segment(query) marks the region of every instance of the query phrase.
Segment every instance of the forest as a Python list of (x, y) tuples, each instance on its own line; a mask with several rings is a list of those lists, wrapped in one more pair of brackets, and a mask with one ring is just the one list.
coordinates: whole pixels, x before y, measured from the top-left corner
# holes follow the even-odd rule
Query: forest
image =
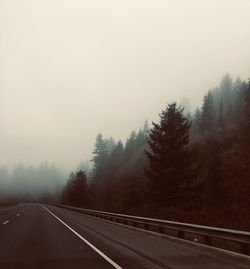
[(8, 167), (3, 165), (0, 166), (0, 205), (8, 203), (25, 202), (35, 202), (52, 200), (56, 199), (61, 191), (64, 183), (62, 179), (65, 175), (53, 164), (49, 164), (48, 162), (44, 162), (37, 166), (27, 166), (21, 163), (14, 166), (12, 170), (8, 169)]
[(177, 221), (241, 229), (250, 229), (250, 223), (249, 213), (250, 203), (250, 82), (242, 81), (238, 78), (234, 81), (227, 73), (218, 86), (208, 91), (204, 96), (202, 106), (193, 113), (188, 112), (176, 103), (167, 104), (160, 113), (158, 122), (150, 124), (146, 121), (143, 127), (131, 133), (125, 144), (112, 138), (104, 138), (102, 134), (97, 135), (93, 151), (92, 167), (90, 171), (77, 170), (71, 173), (61, 195), (61, 203), (81, 207), (154, 217)]

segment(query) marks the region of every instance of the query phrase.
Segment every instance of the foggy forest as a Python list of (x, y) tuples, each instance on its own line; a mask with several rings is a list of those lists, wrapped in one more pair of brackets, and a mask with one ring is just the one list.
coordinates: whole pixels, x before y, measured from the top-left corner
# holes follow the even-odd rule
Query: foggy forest
[(205, 93), (201, 107), (197, 107), (194, 112), (190, 112), (184, 107), (174, 102), (166, 104), (166, 107), (159, 108), (159, 118), (157, 122), (150, 123), (146, 120), (139, 129), (132, 131), (124, 144), (121, 140), (116, 141), (111, 137), (105, 138), (100, 132), (97, 136), (93, 149), (92, 159), (87, 163), (83, 163), (78, 167), (72, 167), (72, 171), (68, 177), (54, 165), (45, 162), (36, 167), (19, 164), (10, 171), (4, 166), (0, 166), (0, 174), (1, 186), (0, 193), (2, 202), (7, 203), (30, 201), (56, 203), (61, 203), (72, 206), (154, 217), (179, 221), (234, 228), (249, 229), (250, 225), (248, 214), (248, 209), (250, 205), (250, 169), (250, 143), (249, 139), (250, 127), (250, 82), (242, 81), (239, 77), (234, 81), (230, 75), (226, 74), (221, 80), (220, 84)]
[(164, 269), (250, 269), (250, 30), (250, 0), (122, 0), (0, 0), (0, 263), (0, 269)]

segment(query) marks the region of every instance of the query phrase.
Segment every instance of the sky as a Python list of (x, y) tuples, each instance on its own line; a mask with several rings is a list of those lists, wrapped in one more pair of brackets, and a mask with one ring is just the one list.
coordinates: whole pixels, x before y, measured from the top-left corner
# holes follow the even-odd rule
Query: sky
[(44, 161), (52, 162), (62, 168), (72, 170), (82, 161), (90, 159), (97, 133), (101, 133), (106, 137), (125, 140), (132, 130), (138, 130), (143, 124), (145, 119), (157, 121), (159, 112), (170, 102), (188, 100), (192, 109), (201, 104), (204, 93), (219, 83), (223, 75), (229, 72), (234, 79), (239, 76), (243, 79), (250, 78), (250, 0), (244, 0), (129, 0), (123, 1), (117, 0), (0, 0), (0, 164), (11, 166), (21, 162), (28, 165), (36, 165)]

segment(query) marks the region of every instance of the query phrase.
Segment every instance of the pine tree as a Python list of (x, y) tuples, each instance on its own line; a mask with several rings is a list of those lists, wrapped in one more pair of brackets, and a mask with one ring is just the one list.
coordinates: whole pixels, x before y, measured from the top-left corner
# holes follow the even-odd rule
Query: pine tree
[(240, 126), (241, 140), (241, 144), (242, 144), (244, 149), (248, 151), (250, 156), (250, 80), (249, 80), (247, 89), (245, 93), (245, 99), (244, 110), (244, 114), (243, 119)]
[(137, 134), (136, 138), (135, 139), (135, 146), (136, 150), (140, 150), (145, 144), (146, 140), (145, 142), (145, 137), (144, 133), (142, 129), (140, 129)]
[(152, 200), (158, 205), (163, 206), (176, 205), (184, 188), (188, 185), (191, 179), (192, 175), (191, 169), (193, 156), (192, 155), (188, 148), (189, 139), (190, 123), (183, 115), (183, 108), (177, 107), (175, 103), (171, 103), (160, 115), (160, 124), (153, 123), (153, 127), (150, 131), (149, 136), (149, 141), (148, 141), (150, 150), (146, 150), (146, 155), (148, 156), (150, 168), (146, 171), (149, 181), (150, 192), (152, 195)]
[(245, 104), (243, 107), (243, 112), (241, 121), (239, 125), (239, 140), (234, 138), (234, 144), (228, 150), (223, 153), (222, 171), (224, 178), (223, 187), (227, 200), (225, 200), (230, 202), (231, 213), (236, 216), (240, 216), (240, 221), (242, 222), (241, 217), (248, 214), (248, 210), (250, 206), (250, 195), (249, 197), (250, 189), (250, 135), (249, 137), (250, 131), (250, 83), (249, 81), (248, 88), (244, 93)]
[(244, 81), (239, 84), (240, 83), (238, 80), (237, 84), (235, 81), (235, 85), (234, 87), (235, 91), (234, 114), (234, 124), (238, 125), (237, 124), (241, 121), (244, 116), (245, 99), (248, 86), (248, 84)]
[(64, 189), (62, 198), (64, 202), (73, 206), (80, 207), (86, 205), (87, 199), (87, 179), (84, 171), (80, 170), (75, 173), (71, 173)]
[(119, 140), (113, 151), (111, 152), (110, 157), (110, 162), (113, 167), (117, 167), (118, 165), (118, 168), (121, 164), (123, 160), (123, 156), (124, 148), (123, 143)]
[(147, 141), (149, 136), (149, 127), (148, 120), (147, 120), (144, 122), (143, 131), (145, 141)]
[(114, 140), (113, 137), (108, 138), (110, 139), (105, 139), (104, 141), (106, 145), (106, 149), (109, 155), (115, 148), (116, 146), (116, 144)]
[(102, 134), (98, 134), (96, 140), (95, 147), (93, 152), (94, 156), (92, 161), (94, 162), (94, 169), (93, 174), (94, 180), (99, 180), (104, 177), (104, 175), (106, 171), (107, 162), (109, 154), (108, 151), (106, 143), (103, 138)]
[(222, 100), (219, 107), (218, 116), (217, 123), (217, 127), (224, 129), (225, 128), (225, 124), (224, 111), (224, 106)]
[(131, 158), (134, 153), (136, 149), (136, 139), (137, 135), (135, 131), (132, 131), (132, 132), (129, 138), (127, 139), (124, 151), (124, 157), (127, 162)]
[(226, 113), (226, 118), (225, 116), (227, 123), (227, 125), (229, 125), (233, 123), (235, 111), (234, 113), (234, 107), (231, 103), (229, 104), (228, 105)]
[(223, 103), (225, 107), (226, 112), (227, 111), (229, 104), (233, 103), (232, 102), (232, 91), (233, 83), (232, 79), (229, 74), (226, 74), (222, 79), (220, 85), (221, 100)]
[(208, 93), (204, 98), (202, 110), (201, 115), (201, 120), (200, 129), (201, 133), (207, 133), (213, 131), (214, 127), (214, 105), (213, 96), (211, 92), (208, 92)]
[(193, 117), (192, 118), (191, 133), (191, 137), (194, 138), (195, 138), (200, 135), (201, 125), (201, 110), (198, 108), (197, 108), (194, 113)]

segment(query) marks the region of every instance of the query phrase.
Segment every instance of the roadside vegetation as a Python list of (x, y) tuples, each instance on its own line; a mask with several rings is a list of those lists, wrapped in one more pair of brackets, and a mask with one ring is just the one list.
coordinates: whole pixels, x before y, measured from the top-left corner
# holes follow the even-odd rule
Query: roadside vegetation
[(100, 133), (97, 137), (93, 152), (92, 170), (72, 172), (62, 192), (61, 202), (65, 204), (96, 209), (155, 217), (178, 221), (195, 223), (241, 229), (250, 229), (250, 223), (249, 211), (250, 205), (250, 83), (238, 79), (234, 81), (228, 74), (223, 77), (220, 85), (208, 91), (204, 97), (202, 107), (196, 109), (194, 113), (190, 113), (175, 103), (168, 104), (161, 112), (159, 122), (148, 125), (147, 121), (141, 129), (132, 132), (125, 144), (112, 138), (106, 139)]

